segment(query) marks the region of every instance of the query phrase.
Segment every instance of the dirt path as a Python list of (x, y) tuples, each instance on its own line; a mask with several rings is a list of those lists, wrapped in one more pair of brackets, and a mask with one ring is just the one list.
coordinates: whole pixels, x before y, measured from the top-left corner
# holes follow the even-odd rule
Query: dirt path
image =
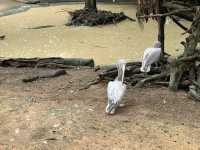
[(106, 84), (102, 83), (97, 85), (92, 86), (87, 90), (79, 91), (77, 90), (85, 85), (89, 81), (96, 78), (96, 73), (89, 69), (67, 70), (70, 75), (67, 75), (52, 79), (45, 79), (30, 83), (22, 83), (21, 79), (42, 70), (22, 69), (0, 68), (0, 146), (0, 150), (10, 149), (11, 150), (30, 150), (34, 149), (39, 150), (104, 150), (173, 150), (200, 150), (200, 103), (192, 100), (188, 98), (186, 93), (181, 91), (177, 93), (170, 92), (165, 88), (158, 88), (136, 89), (129, 87), (127, 94), (125, 98), (127, 102), (127, 107), (119, 110), (115, 116), (107, 116), (104, 112), (106, 104)]

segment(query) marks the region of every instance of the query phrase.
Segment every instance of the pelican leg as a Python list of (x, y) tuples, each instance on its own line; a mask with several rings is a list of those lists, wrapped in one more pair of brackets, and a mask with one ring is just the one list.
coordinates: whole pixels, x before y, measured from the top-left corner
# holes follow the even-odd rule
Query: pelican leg
[(114, 115), (117, 108), (118, 105), (117, 105), (113, 103), (109, 105), (107, 110), (107, 114), (113, 115), (113, 113)]
[(110, 113), (112, 115), (114, 115), (116, 110), (116, 108), (113, 108)]
[(106, 113), (110, 114), (108, 113), (110, 113), (110, 109), (112, 108), (110, 108), (112, 104), (112, 102), (109, 98), (108, 101), (108, 103), (106, 107)]

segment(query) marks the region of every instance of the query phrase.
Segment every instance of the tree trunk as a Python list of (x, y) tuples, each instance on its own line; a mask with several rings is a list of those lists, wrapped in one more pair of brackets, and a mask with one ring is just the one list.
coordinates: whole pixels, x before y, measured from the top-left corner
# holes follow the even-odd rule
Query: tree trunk
[[(184, 52), (178, 59), (174, 60), (171, 64), (170, 79), (169, 88), (172, 90), (177, 90), (180, 83), (181, 78), (183, 74), (186, 70), (191, 70), (191, 68), (196, 61), (197, 60), (197, 56), (199, 56), (199, 51), (197, 48), (197, 47), (200, 42), (200, 14), (198, 14), (197, 19), (193, 21), (193, 23), (190, 29), (191, 30), (191, 34), (187, 37), (185, 42), (181, 42), (184, 46), (185, 47)], [(200, 82), (200, 70), (197, 66), (197, 79), (198, 85)], [(183, 59), (184, 57), (187, 58), (193, 58), (191, 57), (195, 58), (191, 60), (189, 59)], [(191, 88), (191, 91), (195, 91), (194, 90), (194, 88)], [(198, 89), (197, 93), (199, 93), (200, 92)], [(195, 92), (191, 92), (193, 93)]]
[(86, 10), (95, 11), (97, 10), (96, 1), (97, 0), (85, 0), (85, 8)]
[[(162, 49), (161, 55), (161, 59), (163, 58), (164, 54), (164, 49), (165, 41), (164, 43), (165, 39), (165, 25), (166, 17), (162, 16), (164, 17), (159, 17), (158, 20), (158, 41), (162, 42), (161, 43), (161, 51)], [(161, 14), (165, 12), (164, 9), (163, 5), (162, 7), (163, 4), (163, 0), (159, 0), (159, 5), (158, 3), (159, 11), (158, 13)]]

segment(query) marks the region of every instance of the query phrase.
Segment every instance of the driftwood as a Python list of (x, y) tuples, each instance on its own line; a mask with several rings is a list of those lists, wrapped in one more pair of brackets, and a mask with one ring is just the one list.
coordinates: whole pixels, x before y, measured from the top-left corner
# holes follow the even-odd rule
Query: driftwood
[(44, 25), (42, 26), (30, 27), (24, 29), (38, 29), (51, 28), (56, 26), (54, 25)]
[(6, 36), (4, 35), (0, 35), (0, 40), (4, 40)]
[(113, 13), (109, 11), (97, 10), (99, 11), (95, 10), (81, 9), (82, 10), (78, 10), (71, 12), (67, 12), (69, 13), (71, 17), (67, 24), (65, 25), (70, 26), (72, 25), (77, 26), (82, 26), (80, 25), (89, 26), (93, 26), (109, 24), (115, 24), (122, 21), (126, 19), (128, 19), (132, 21), (135, 21), (135, 19), (133, 19), (127, 16), (122, 12), (118, 13)]
[(94, 61), (93, 59), (89, 59), (73, 58), (69, 58), (63, 59), (65, 58), (59, 58), (53, 57), (51, 58), (25, 58), (7, 59), (0, 59), (0, 66), (3, 67), (28, 67), (53, 68), (72, 68), (81, 66), (94, 67)]
[(55, 70), (47, 71), (43, 73), (39, 73), (38, 75), (34, 75), (30, 77), (22, 79), (22, 81), (28, 83), (26, 82), (31, 82), (35, 81), (39, 79), (46, 78), (52, 78), (67, 74), (68, 73), (64, 70), (63, 69), (59, 70)]

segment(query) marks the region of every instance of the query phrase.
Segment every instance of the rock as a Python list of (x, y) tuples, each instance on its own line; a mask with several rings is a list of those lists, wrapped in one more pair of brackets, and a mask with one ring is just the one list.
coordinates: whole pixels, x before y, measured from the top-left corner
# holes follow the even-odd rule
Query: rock
[(19, 130), (20, 132), (19, 128), (16, 128), (15, 130), (15, 134), (19, 134)]
[(4, 40), (6, 36), (4, 35), (0, 35), (0, 40)]

